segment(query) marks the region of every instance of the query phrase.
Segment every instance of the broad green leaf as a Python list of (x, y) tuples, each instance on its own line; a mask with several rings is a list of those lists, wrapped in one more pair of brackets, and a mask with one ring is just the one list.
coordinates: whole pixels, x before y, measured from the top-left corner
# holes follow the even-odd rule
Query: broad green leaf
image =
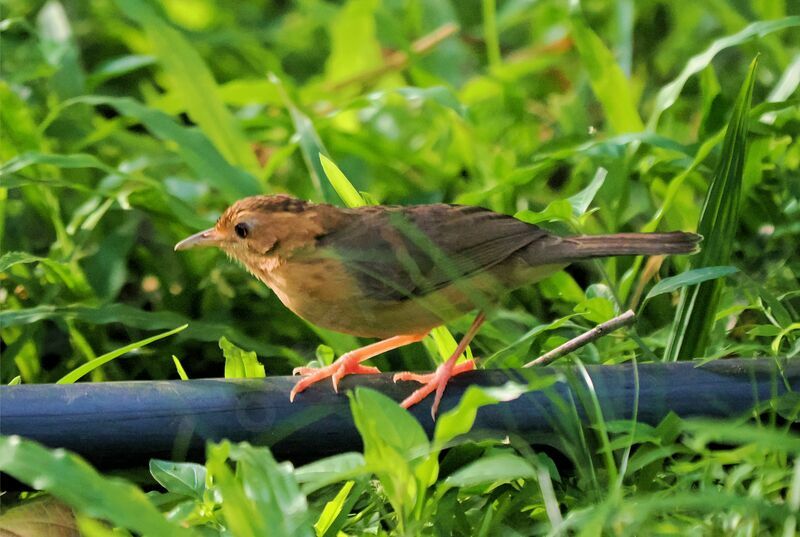
[(174, 493), (202, 500), (206, 479), (206, 468), (201, 465), (193, 463), (179, 463), (155, 459), (151, 459), (149, 463), (149, 470), (154, 479), (168, 491)]
[(580, 313), (588, 320), (599, 324), (607, 321), (614, 317), (617, 312), (614, 301), (604, 296), (590, 297), (576, 305), (573, 309), (576, 313)]
[(268, 534), (276, 536), (298, 537), (314, 535), (309, 517), (307, 501), (292, 474), (293, 468), (289, 462), (277, 463), (268, 448), (253, 447), (246, 443), (230, 445), (230, 459), (237, 462), (237, 476), (241, 482), (242, 490), (269, 530)]
[(172, 90), (179, 94), (189, 115), (200, 127), (229, 162), (254, 175), (258, 173), (259, 168), (258, 163), (247, 139), (237, 123), (222, 101), (216, 81), (203, 60), (187, 40), (176, 30), (167, 24), (153, 9), (148, 3), (142, 0), (116, 0), (116, 3), (125, 14), (143, 27), (155, 50), (155, 54), (161, 64)]
[(75, 537), (79, 535), (75, 516), (70, 507), (51, 496), (41, 496), (4, 510), (0, 518), (0, 534), (4, 537)]
[(80, 457), (60, 449), (48, 450), (37, 443), (14, 436), (0, 436), (0, 470), (35, 489), (46, 491), (69, 505), (78, 512), (97, 518), (105, 519), (116, 525), (147, 536), (189, 536), (195, 533), (170, 522), (153, 506), (141, 490), (123, 479), (104, 477)]
[(372, 457), (386, 447), (395, 450), (407, 460), (411, 460), (426, 455), (428, 446), (428, 438), (418, 421), (391, 399), (376, 391), (358, 386), (351, 396), (351, 406), (356, 424), (364, 442), (364, 453), (366, 461), (369, 467), (381, 461)]
[(586, 212), (594, 199), (597, 193), (603, 185), (608, 173), (606, 169), (602, 168), (598, 169), (589, 185), (584, 189), (568, 199), (573, 211), (574, 217), (580, 217)]
[(275, 531), (274, 535), (283, 536), (279, 528), (271, 528), (270, 523), (275, 517), (274, 509), (271, 513), (264, 513), (248, 495), (243, 486), (242, 482), (229, 467), (228, 459), (232, 445), (226, 440), (219, 444), (208, 444), (207, 449), (206, 469), (212, 480), (221, 505), (219, 513), (229, 532), (237, 537), (260, 537), (271, 534), (270, 531)]
[[(725, 265), (729, 262), (738, 226), (742, 180), (747, 143), (749, 113), (757, 63), (757, 58), (752, 63), (747, 77), (742, 86), (729, 122), (720, 158), (706, 196), (698, 226), (698, 233), (704, 237), (702, 251), (693, 257), (692, 264), (699, 268)], [(704, 355), (708, 337), (714, 320), (722, 284), (720, 279), (704, 282), (690, 288), (683, 289), (664, 358), (669, 361), (696, 358)]]
[(437, 421), (434, 436), (434, 451), (440, 450), (449, 442), (459, 436), (467, 433), (471, 430), (478, 411), (481, 407), (513, 400), (528, 391), (527, 387), (517, 383), (510, 382), (502, 386), (492, 388), (476, 386), (470, 386), (455, 408), (442, 414)]
[(225, 378), (263, 378), (266, 376), (264, 367), (258, 360), (255, 352), (247, 352), (233, 344), (228, 339), (223, 336), (219, 341), (219, 346), (222, 350), (225, 358)]
[(649, 299), (662, 294), (669, 293), (684, 287), (715, 279), (724, 277), (739, 272), (738, 268), (730, 266), (718, 266), (716, 267), (706, 267), (687, 271), (678, 275), (663, 279), (653, 286), (646, 296), (645, 301)]
[(588, 25), (581, 14), (576, 9), (570, 18), (573, 37), (584, 66), (588, 72), (592, 88), (596, 96), (602, 105), (607, 119), (613, 131), (617, 133), (638, 132), (644, 130), (644, 125), (636, 108), (636, 101), (633, 90), (629, 81), (615, 59), (613, 54), (592, 29)]
[(377, 38), (375, 15), (379, 3), (375, 0), (347, 0), (329, 25), (331, 53), (328, 57), (325, 66), (325, 77), (328, 82), (335, 83), (380, 66), (383, 62), (381, 46)]
[(35, 263), (43, 261), (47, 258), (32, 255), (26, 252), (8, 252), (0, 256), (0, 272), (5, 272), (13, 266), (19, 264), (24, 264)]
[(508, 453), (484, 456), (465, 467), (460, 469), (445, 479), (443, 483), (444, 487), (468, 487), (488, 483), (513, 481), (519, 479), (532, 479), (536, 477), (536, 470), (528, 461), (517, 455)]
[(366, 388), (359, 387), (349, 394), (352, 415), (364, 445), (364, 456), (368, 469), (378, 477), (389, 501), (400, 518), (400, 524), (403, 525), (415, 503), (428, 485), (427, 476), (436, 475), (436, 471), (429, 468), (430, 464), (424, 464), (424, 482), (419, 481), (415, 471), (423, 463), (428, 462), (426, 456), (430, 448), (428, 439), (419, 422), (393, 400), (380, 393)]
[(574, 207), (570, 200), (564, 199), (556, 200), (548, 204), (544, 210), (540, 211), (525, 210), (515, 213), (515, 218), (531, 224), (537, 224), (541, 222), (566, 221), (570, 221), (574, 213)]
[(66, 384), (73, 383), (95, 369), (107, 363), (120, 356), (145, 346), (151, 343), (178, 333), (186, 329), (189, 324), (185, 324), (174, 329), (152, 337), (135, 342), (100, 356), (78, 367), (57, 381), (58, 384)]
[(365, 461), (362, 453), (350, 452), (331, 456), (313, 462), (297, 468), (294, 473), (295, 479), (303, 485), (302, 489), (307, 495), (325, 486), (342, 481), (355, 478), (365, 473)]
[(689, 59), (684, 68), (675, 79), (663, 87), (656, 96), (652, 112), (647, 125), (648, 130), (652, 131), (656, 129), (661, 114), (675, 103), (689, 78), (707, 67), (718, 53), (728, 48), (739, 45), (757, 36), (762, 37), (779, 30), (787, 28), (800, 26), (800, 16), (793, 16), (775, 20), (761, 21), (754, 22), (736, 33), (716, 40), (705, 50)]

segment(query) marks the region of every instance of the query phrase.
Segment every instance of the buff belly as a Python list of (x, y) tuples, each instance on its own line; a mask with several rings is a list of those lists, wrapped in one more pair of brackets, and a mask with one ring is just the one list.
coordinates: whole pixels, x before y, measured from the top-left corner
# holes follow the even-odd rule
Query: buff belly
[(400, 335), (425, 333), (433, 328), (451, 321), (475, 309), (489, 309), (505, 293), (524, 284), (537, 281), (561, 268), (557, 266), (530, 267), (526, 266), (500, 266), (472, 277), (460, 280), (425, 296), (392, 301), (376, 300), (365, 296), (357, 281), (330, 261), (317, 261), (313, 263), (294, 263), (276, 267), (262, 279), (276, 294), (285, 306), (302, 318), (323, 328), (363, 337), (385, 338)]

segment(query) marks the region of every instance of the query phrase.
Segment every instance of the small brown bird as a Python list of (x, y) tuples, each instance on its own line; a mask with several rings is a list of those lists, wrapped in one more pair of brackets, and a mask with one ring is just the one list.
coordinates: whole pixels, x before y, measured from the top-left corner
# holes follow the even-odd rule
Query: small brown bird
[(577, 260), (618, 255), (685, 254), (695, 252), (700, 236), (690, 233), (623, 233), (610, 235), (560, 237), (509, 216), (478, 207), (441, 204), (410, 206), (368, 206), (350, 209), (309, 202), (284, 195), (247, 197), (233, 204), (221, 216), (214, 227), (191, 236), (175, 245), (175, 250), (214, 245), (238, 261), (275, 292), (285, 306), (307, 321), (328, 329), (364, 337), (382, 338), (377, 342), (346, 353), (329, 366), (320, 368), (300, 367), (294, 373), (304, 376), (292, 390), (290, 398), (317, 382), (331, 376), (334, 388), (345, 374), (378, 373), (378, 368), (363, 366), (362, 362), (381, 353), (422, 340), (430, 330), (475, 309), (480, 311), (451, 358), (431, 374), (398, 373), (394, 380), (414, 380), (424, 385), (401, 403), (406, 409), (436, 390), (432, 412), (433, 416), (448, 380), (454, 375), (474, 368), (474, 362), (455, 363), (484, 321), (484, 311), (510, 290), (536, 282)]

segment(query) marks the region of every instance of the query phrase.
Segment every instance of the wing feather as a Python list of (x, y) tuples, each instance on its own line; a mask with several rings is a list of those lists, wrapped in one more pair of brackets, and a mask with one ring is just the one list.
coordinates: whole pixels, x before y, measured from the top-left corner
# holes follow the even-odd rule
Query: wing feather
[(376, 299), (390, 301), (421, 297), (501, 263), (521, 249), (550, 235), (542, 229), (509, 216), (476, 207), (440, 204), (435, 205), (396, 207), (366, 207), (354, 211), (349, 223), (333, 232), (318, 238), (317, 249), (342, 261), (364, 290)]

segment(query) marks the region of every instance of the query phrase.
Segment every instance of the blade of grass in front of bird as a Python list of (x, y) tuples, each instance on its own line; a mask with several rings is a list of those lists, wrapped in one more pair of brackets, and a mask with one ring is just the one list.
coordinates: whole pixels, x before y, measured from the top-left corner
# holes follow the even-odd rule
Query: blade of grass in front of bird
[(151, 343), (170, 336), (180, 332), (187, 328), (189, 324), (185, 324), (174, 329), (155, 336), (138, 341), (125, 346), (100, 356), (95, 359), (80, 366), (69, 373), (57, 381), (57, 384), (66, 384), (73, 383), (78, 380), (91, 371), (101, 366), (122, 355), (145, 346)]
[[(366, 205), (366, 202), (359, 192), (355, 188), (346, 176), (333, 161), (322, 153), (318, 153), (318, 158), (321, 166), (326, 176), (338, 195), (345, 203), (349, 207), (356, 207)], [(457, 343), (450, 331), (444, 325), (433, 329), (430, 334), (434, 342), (439, 355), (443, 361), (448, 359), (456, 349)], [(471, 350), (469, 346), (461, 358), (471, 359), (472, 355)]]
[(257, 175), (259, 171), (259, 164), (244, 133), (221, 99), (218, 86), (210, 70), (201, 57), (188, 41), (178, 31), (167, 24), (147, 3), (140, 0), (117, 0), (117, 4), (122, 11), (144, 29), (155, 50), (156, 55), (170, 84), (171, 90), (179, 94), (188, 114), (208, 136), (228, 161), (253, 175)]
[[(757, 57), (751, 65), (736, 102), (728, 126), (719, 162), (708, 190), (697, 230), (704, 238), (701, 252), (693, 258), (693, 265), (698, 268), (725, 265), (729, 262), (732, 246), (738, 225), (742, 180), (746, 150), (750, 108), (757, 64)], [(722, 280), (705, 281), (693, 287), (683, 289), (665, 354), (665, 361), (695, 358), (703, 355), (711, 328), (714, 321)]]

